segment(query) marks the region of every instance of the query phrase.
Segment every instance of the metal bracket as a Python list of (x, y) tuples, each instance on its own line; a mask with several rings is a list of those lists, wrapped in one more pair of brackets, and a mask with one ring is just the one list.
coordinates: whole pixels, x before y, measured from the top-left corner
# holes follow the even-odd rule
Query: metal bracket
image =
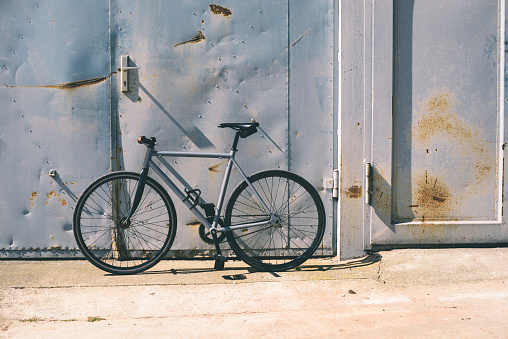
[(130, 67), (128, 66), (129, 62), (129, 56), (127, 55), (122, 55), (121, 58), (120, 63), (120, 67), (119, 72), (120, 70), (120, 74), (121, 92), (125, 92), (129, 91), (129, 86), (128, 71), (131, 70), (140, 69), (140, 67)]

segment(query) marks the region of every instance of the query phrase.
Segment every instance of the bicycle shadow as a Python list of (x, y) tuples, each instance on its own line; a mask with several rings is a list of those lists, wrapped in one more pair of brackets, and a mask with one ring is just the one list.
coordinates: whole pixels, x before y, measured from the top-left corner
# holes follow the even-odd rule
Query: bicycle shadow
[[(226, 280), (246, 280), (250, 274), (267, 273), (277, 278), (281, 277), (280, 273), (288, 274), (306, 272), (314, 272), (318, 271), (323, 272), (327, 272), (345, 270), (369, 266), (377, 263), (381, 261), (382, 256), (377, 253), (373, 253), (361, 258), (335, 264), (315, 264), (311, 263), (302, 265), (293, 270), (285, 271), (268, 272), (254, 269), (254, 268), (242, 266), (227, 266), (227, 262), (224, 273), (232, 273), (223, 275), (222, 278)], [(213, 261), (210, 261), (210, 268), (185, 268), (147, 271), (139, 273), (137, 275), (154, 275), (169, 274), (178, 275), (199, 274), (217, 272), (213, 267)]]

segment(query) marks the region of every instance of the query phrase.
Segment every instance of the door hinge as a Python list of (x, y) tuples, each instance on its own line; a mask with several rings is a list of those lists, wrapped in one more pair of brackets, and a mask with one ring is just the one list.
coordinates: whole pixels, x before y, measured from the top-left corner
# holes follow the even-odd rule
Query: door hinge
[(336, 168), (333, 172), (333, 180), (332, 193), (332, 197), (334, 198), (338, 198), (339, 194), (338, 195), (339, 185), (339, 170), (337, 169)]
[(365, 162), (365, 189), (364, 200), (365, 204), (370, 204), (371, 202), (371, 196), (372, 192), (371, 183), (371, 173), (372, 171), (370, 162)]

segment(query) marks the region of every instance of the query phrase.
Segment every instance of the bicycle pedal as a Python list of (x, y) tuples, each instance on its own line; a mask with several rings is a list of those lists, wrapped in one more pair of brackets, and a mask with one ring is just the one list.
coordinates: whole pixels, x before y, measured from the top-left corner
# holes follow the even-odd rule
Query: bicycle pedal
[(227, 258), (221, 255), (217, 255), (215, 256), (215, 260), (214, 269), (217, 270), (224, 270), (225, 263), (227, 260)]

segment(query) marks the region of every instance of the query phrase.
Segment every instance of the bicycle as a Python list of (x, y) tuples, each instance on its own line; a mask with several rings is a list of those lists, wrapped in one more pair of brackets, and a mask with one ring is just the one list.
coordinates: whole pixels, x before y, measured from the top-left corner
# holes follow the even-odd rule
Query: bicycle
[[(322, 240), (325, 227), (325, 213), (323, 204), (316, 190), (308, 181), (293, 173), (281, 170), (266, 170), (247, 177), (235, 159), (239, 139), (247, 137), (257, 132), (258, 122), (247, 123), (221, 123), (218, 128), (230, 128), (236, 131), (230, 153), (175, 152), (155, 150), (156, 138), (138, 137), (138, 143), (145, 145), (147, 149), (140, 173), (121, 171), (109, 173), (92, 182), (78, 199), (73, 217), (73, 231), (78, 246), (85, 257), (96, 267), (113, 274), (136, 274), (152, 267), (165, 257), (173, 242), (176, 234), (177, 218), (174, 205), (166, 190), (153, 178), (147, 175), (151, 168), (175, 194), (195, 215), (201, 223), (199, 231), (202, 240), (215, 245), (215, 269), (222, 270), (227, 259), (221, 252), (220, 243), (226, 238), (231, 248), (238, 258), (256, 269), (264, 271), (285, 271), (299, 266), (313, 254)], [(203, 200), (199, 189), (185, 189), (183, 193), (153, 160), (159, 157), (184, 157), (229, 159), (216, 206)], [(220, 216), (233, 165), (244, 179), (233, 191), (227, 203), (223, 217)], [(158, 161), (170, 171), (170, 167), (163, 161)], [(177, 174), (176, 179), (183, 185), (182, 178)]]

